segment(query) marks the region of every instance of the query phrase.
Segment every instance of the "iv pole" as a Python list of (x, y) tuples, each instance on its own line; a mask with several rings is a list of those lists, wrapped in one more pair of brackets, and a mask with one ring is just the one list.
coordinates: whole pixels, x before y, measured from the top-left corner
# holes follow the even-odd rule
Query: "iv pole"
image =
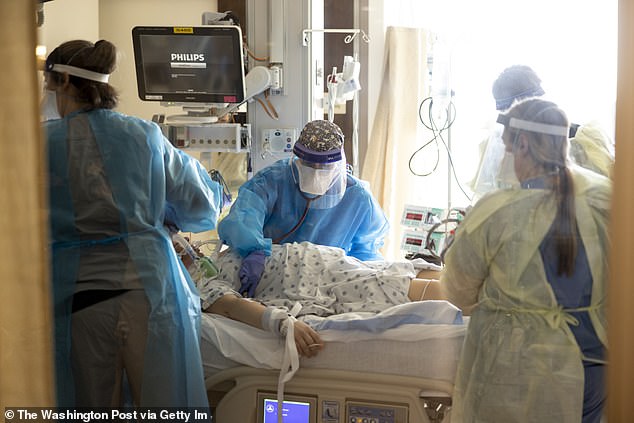
[[(362, 29), (304, 29), (302, 33), (303, 46), (308, 46), (310, 39), (309, 34), (313, 32), (328, 33), (339, 33), (348, 34), (344, 39), (344, 43), (348, 44), (354, 41), (353, 52), (353, 60), (358, 62), (359, 51), (357, 35), (361, 34), (361, 39), (367, 43), (371, 42), (369, 37)], [(359, 162), (358, 129), (358, 116), (359, 112), (358, 95), (358, 91), (354, 93), (352, 107), (352, 120), (353, 126), (352, 131), (352, 167), (354, 176), (359, 177)]]

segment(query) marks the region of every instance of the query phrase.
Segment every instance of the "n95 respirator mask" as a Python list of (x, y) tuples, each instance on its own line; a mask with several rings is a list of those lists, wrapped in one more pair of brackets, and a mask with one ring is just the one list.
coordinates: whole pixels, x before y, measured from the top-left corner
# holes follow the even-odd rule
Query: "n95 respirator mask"
[(341, 171), (342, 167), (339, 162), (322, 164), (312, 164), (299, 159), (295, 161), (298, 172), (298, 180), (299, 188), (303, 193), (319, 196), (324, 194), (343, 176)]

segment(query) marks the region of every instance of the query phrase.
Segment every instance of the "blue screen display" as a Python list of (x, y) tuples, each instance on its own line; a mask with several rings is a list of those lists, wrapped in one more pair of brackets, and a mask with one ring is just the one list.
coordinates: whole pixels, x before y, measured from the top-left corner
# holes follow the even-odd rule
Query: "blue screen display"
[[(309, 423), (310, 413), (310, 404), (306, 402), (283, 401), (283, 410), (282, 408), (283, 423)], [(263, 423), (277, 423), (277, 408), (278, 404), (277, 400), (271, 399), (264, 399), (264, 418)]]

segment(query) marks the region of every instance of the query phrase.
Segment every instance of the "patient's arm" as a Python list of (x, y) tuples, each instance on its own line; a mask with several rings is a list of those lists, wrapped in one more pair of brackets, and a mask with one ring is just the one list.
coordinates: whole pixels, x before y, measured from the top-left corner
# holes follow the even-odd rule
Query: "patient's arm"
[[(262, 325), (262, 317), (266, 309), (266, 307), (260, 303), (233, 295), (224, 295), (212, 304), (212, 305), (203, 311), (207, 312), (217, 314), (245, 323), (260, 329), (265, 329)], [(299, 355), (311, 357), (317, 354), (323, 347), (323, 343), (316, 331), (301, 321), (295, 321), (294, 328), (294, 336)]]
[(263, 329), (261, 325), (261, 318), (266, 307), (260, 303), (232, 295), (224, 295), (203, 311), (221, 315), (250, 325), (260, 329)]

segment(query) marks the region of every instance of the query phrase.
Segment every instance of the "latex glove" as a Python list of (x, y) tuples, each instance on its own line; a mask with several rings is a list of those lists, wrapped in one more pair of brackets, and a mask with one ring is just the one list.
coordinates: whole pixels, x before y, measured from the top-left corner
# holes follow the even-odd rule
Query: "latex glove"
[(257, 250), (252, 252), (243, 259), (238, 275), (241, 283), (240, 294), (247, 297), (252, 298), (254, 297), (256, 288), (261, 278), (264, 268), (266, 257), (264, 251)]

